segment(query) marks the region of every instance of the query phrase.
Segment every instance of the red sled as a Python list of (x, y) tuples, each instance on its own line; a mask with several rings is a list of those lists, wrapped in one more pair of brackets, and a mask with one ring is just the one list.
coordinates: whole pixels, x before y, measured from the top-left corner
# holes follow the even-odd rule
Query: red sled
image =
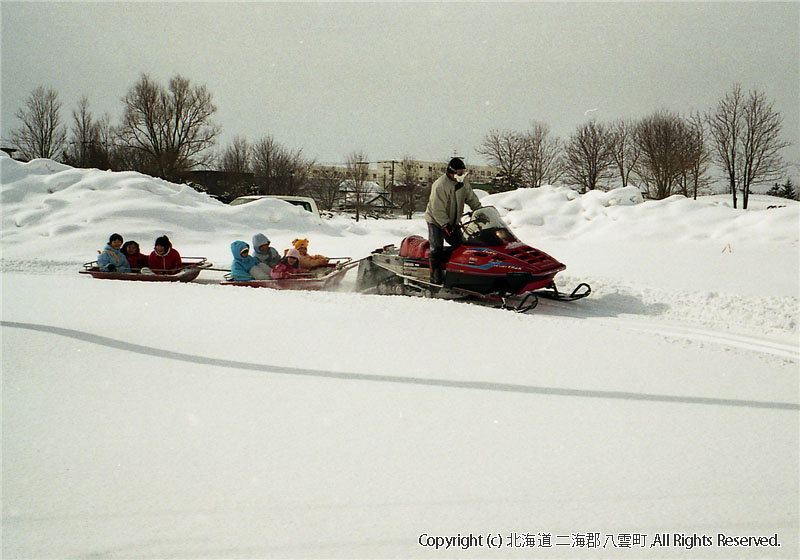
[(161, 274), (159, 270), (152, 270), (152, 273), (130, 272), (125, 273), (102, 271), (97, 265), (97, 261), (83, 264), (84, 270), (79, 271), (80, 274), (90, 274), (93, 278), (104, 279), (134, 281), (157, 282), (190, 282), (197, 278), (201, 271), (212, 266), (205, 257), (182, 257), (183, 266), (179, 271), (169, 274)]
[(353, 261), (350, 257), (344, 258), (332, 258), (327, 265), (320, 266), (307, 273), (292, 275), (288, 278), (242, 281), (232, 280), (228, 274), (225, 281), (221, 282), (222, 285), (277, 289), (282, 290), (295, 290), (326, 291), (336, 289), (341, 283), (348, 271), (358, 265), (360, 261)]

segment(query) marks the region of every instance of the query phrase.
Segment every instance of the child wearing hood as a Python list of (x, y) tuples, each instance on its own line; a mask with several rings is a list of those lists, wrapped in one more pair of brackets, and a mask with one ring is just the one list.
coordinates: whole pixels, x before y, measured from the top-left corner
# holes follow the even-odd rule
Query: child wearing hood
[(253, 236), (253, 256), (261, 263), (265, 265), (269, 269), (271, 269), (278, 265), (281, 259), (278, 251), (270, 246), (270, 241), (263, 233), (259, 233)]
[(249, 255), (249, 246), (245, 241), (236, 240), (231, 245), (231, 250), (233, 257), (233, 261), (231, 267), (231, 279), (235, 281), (247, 281), (267, 279), (270, 277), (270, 272), (267, 266), (259, 262), (256, 257)]
[(148, 268), (148, 256), (144, 255), (140, 252), (140, 245), (135, 241), (131, 240), (124, 243), (121, 248), (121, 252), (125, 255), (130, 267), (133, 272), (139, 272), (144, 268)]
[(299, 266), (300, 252), (296, 249), (290, 249), (285, 257), (280, 262), (277, 266), (272, 269), (270, 274), (273, 279), (282, 279), (289, 278), (302, 272)]
[(131, 273), (130, 266), (125, 256), (120, 250), (123, 244), (123, 237), (119, 234), (115, 233), (110, 236), (108, 243), (99, 256), (97, 260), (98, 267), (103, 271), (108, 272)]
[(175, 274), (179, 272), (183, 265), (180, 255), (172, 246), (171, 242), (165, 234), (156, 239), (154, 249), (149, 256), (148, 261), (148, 266), (155, 274)]
[(309, 239), (296, 239), (292, 242), (294, 247), (299, 253), (299, 265), (302, 270), (307, 272), (314, 268), (327, 265), (329, 261), (327, 257), (320, 255), (309, 255), (308, 252)]

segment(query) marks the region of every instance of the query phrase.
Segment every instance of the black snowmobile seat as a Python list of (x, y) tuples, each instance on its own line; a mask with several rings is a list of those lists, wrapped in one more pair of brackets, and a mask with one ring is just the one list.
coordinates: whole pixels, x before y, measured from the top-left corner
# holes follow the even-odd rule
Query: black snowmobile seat
[(418, 235), (412, 235), (403, 239), (400, 249), (399, 255), (406, 258), (425, 259), (429, 258), (430, 245), (428, 240)]

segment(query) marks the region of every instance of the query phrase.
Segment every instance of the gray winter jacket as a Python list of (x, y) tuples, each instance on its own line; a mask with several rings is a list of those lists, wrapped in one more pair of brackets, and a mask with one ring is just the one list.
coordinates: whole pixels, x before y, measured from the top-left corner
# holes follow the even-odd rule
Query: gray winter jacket
[(269, 239), (261, 233), (259, 233), (253, 236), (253, 249), (252, 254), (259, 262), (267, 265), (270, 269), (276, 266), (280, 262), (281, 258), (278, 252), (274, 248), (270, 246), (265, 253), (259, 252), (258, 248), (264, 244), (269, 243)]
[(468, 204), (473, 211), (482, 207), (467, 178), (457, 190), (458, 183), (451, 179), (446, 174), (439, 177), (433, 184), (425, 215), (426, 222), (442, 227), (449, 225), (453, 226), (459, 223), (464, 210), (464, 203)]

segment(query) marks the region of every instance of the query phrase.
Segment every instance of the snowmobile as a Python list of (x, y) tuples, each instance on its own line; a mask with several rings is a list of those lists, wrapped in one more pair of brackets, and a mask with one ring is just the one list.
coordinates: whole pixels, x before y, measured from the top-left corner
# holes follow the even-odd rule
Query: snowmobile
[(445, 257), (442, 285), (431, 283), (428, 240), (416, 234), (403, 239), (399, 249), (393, 244), (378, 248), (358, 265), (357, 290), (366, 293), (409, 295), (454, 299), (471, 299), (490, 303), (519, 312), (526, 312), (536, 307), (540, 297), (563, 301), (573, 301), (589, 296), (592, 287), (582, 282), (571, 292), (560, 292), (553, 277), (567, 267), (549, 255), (522, 242), (513, 234), (494, 207), (484, 207), (466, 215), (460, 226), (463, 236), (463, 244), (454, 249), (450, 248)]

